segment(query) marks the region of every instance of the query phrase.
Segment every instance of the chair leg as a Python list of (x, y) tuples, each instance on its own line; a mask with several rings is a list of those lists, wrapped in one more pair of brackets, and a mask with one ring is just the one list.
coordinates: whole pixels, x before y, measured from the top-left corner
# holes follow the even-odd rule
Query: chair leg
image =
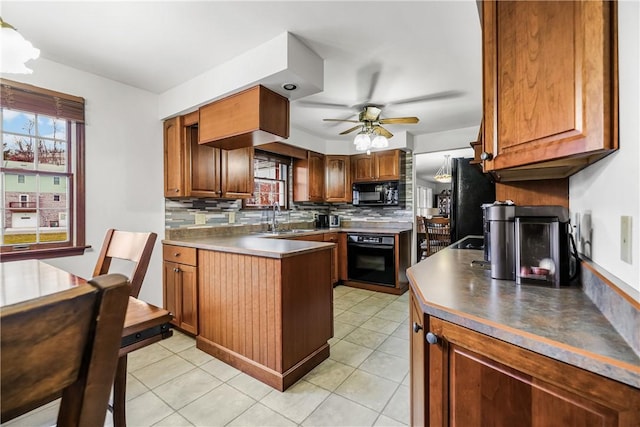
[(126, 417), (125, 413), (126, 399), (127, 362), (127, 355), (125, 354), (118, 359), (118, 365), (117, 365), (113, 391), (113, 419), (114, 427), (126, 427)]

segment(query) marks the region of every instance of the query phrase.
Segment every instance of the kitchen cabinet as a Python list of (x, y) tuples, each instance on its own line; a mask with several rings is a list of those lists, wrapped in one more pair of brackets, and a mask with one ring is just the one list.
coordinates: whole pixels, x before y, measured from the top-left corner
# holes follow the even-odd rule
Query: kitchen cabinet
[(399, 180), (401, 175), (400, 166), (400, 150), (386, 150), (388, 151), (374, 152), (370, 154), (361, 154), (350, 156), (351, 160), (352, 182), (369, 182), (382, 181)]
[(326, 242), (334, 243), (335, 247), (332, 249), (331, 272), (331, 282), (335, 285), (339, 280), (339, 254), (338, 237), (339, 233), (335, 232), (330, 233), (324, 233), (323, 237), (323, 241)]
[(258, 85), (199, 108), (199, 124), (200, 130), (198, 144), (206, 144), (213, 147), (230, 150), (240, 148), (246, 148), (265, 143), (269, 143), (288, 138), (289, 134), (289, 103), (288, 99), (262, 86)]
[(183, 136), (183, 117), (175, 117), (165, 121), (163, 125), (164, 153), (164, 196), (168, 198), (173, 197), (183, 197), (187, 196), (187, 188), (185, 180), (187, 164), (187, 157), (188, 151), (185, 145), (185, 139)]
[(612, 426), (634, 426), (640, 418), (640, 394), (637, 389), (446, 321), (424, 314), (412, 289), (410, 306), (411, 348), (411, 425), (456, 425), (463, 426), (504, 425), (533, 426), (544, 425), (581, 426), (603, 425)]
[(618, 92), (616, 2), (604, 1), (564, 1), (560, 2), (508, 1), (482, 1), (483, 51), (483, 106), (484, 114), (481, 158), (485, 172), (490, 172), (500, 181), (565, 178), (612, 152), (618, 149)]
[(308, 150), (306, 159), (294, 159), (293, 166), (293, 173), (294, 185), (293, 198), (294, 202), (310, 201), (313, 202), (324, 202), (324, 155)]
[(254, 152), (252, 147), (228, 150), (198, 144), (199, 125), (193, 113), (188, 115), (167, 120), (164, 125), (165, 165), (165, 197), (198, 197), (235, 199), (251, 197), (253, 192), (253, 160)]
[(327, 155), (325, 158), (325, 169), (324, 173), (325, 179), (325, 189), (324, 200), (327, 202), (343, 202), (348, 203), (352, 201), (352, 194), (350, 170), (350, 157), (341, 155)]
[(163, 245), (163, 299), (165, 309), (169, 310), (174, 316), (171, 323), (185, 332), (197, 335), (198, 331), (198, 302), (196, 249), (170, 245)]

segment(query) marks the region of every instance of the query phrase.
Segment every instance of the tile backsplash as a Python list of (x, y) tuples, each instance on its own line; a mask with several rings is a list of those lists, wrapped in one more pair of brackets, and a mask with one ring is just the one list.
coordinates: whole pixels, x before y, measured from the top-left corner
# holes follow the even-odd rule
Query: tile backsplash
[[(341, 221), (358, 222), (384, 222), (405, 223), (409, 225), (413, 223), (413, 212), (412, 155), (402, 155), (401, 180), (404, 184), (399, 207), (360, 207), (347, 203), (313, 203), (309, 202), (295, 203), (290, 203), (290, 209), (277, 214), (277, 224), (294, 224), (301, 226), (313, 227), (316, 214), (326, 214), (339, 215)], [(254, 226), (271, 223), (273, 212), (267, 209), (258, 210), (248, 209), (242, 209), (242, 200), (234, 200), (187, 198), (185, 199), (165, 199), (165, 227), (168, 231), (183, 228), (227, 227), (236, 229), (240, 226)], [(196, 224), (196, 213), (199, 219), (204, 219), (204, 224)]]

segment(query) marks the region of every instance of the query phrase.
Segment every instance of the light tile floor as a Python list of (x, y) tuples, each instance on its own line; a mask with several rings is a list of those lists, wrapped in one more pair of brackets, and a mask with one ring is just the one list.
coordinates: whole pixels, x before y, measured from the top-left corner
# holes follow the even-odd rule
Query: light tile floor
[[(334, 338), (330, 339), (331, 356), (283, 393), (275, 390), (230, 366), (197, 349), (193, 338), (175, 331), (173, 337), (131, 353), (128, 358), (127, 423), (129, 427), (154, 426), (399, 426), (409, 425), (409, 356), (408, 293), (398, 296), (341, 286), (334, 288)], [(58, 406), (54, 402), (2, 426), (54, 426)], [(111, 417), (108, 413), (105, 426), (112, 426)]]

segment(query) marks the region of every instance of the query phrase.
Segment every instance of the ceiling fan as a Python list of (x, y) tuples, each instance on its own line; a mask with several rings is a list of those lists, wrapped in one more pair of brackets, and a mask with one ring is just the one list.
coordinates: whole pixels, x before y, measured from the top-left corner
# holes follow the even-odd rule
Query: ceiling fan
[(364, 105), (359, 115), (358, 120), (340, 119), (322, 119), (325, 121), (345, 122), (354, 123), (358, 123), (357, 125), (340, 133), (340, 135), (345, 135), (361, 128), (361, 133), (365, 133), (371, 135), (381, 135), (388, 139), (394, 136), (393, 134), (383, 127), (384, 124), (414, 124), (419, 122), (418, 117), (380, 118), (382, 111), (379, 107), (372, 105)]

